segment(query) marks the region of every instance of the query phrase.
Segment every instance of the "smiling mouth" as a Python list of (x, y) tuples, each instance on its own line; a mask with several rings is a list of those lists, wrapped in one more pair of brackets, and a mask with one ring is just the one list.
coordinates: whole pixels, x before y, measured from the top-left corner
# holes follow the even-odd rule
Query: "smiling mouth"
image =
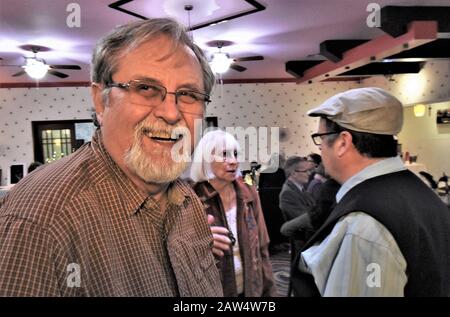
[(151, 139), (159, 141), (174, 142), (176, 142), (182, 139), (183, 136), (181, 135), (176, 138), (172, 138), (160, 137), (156, 136), (150, 137)]
[(152, 131), (148, 129), (144, 129), (143, 132), (144, 135), (154, 140), (162, 142), (176, 142), (180, 141), (183, 137), (183, 134), (173, 135), (169, 132), (165, 131)]

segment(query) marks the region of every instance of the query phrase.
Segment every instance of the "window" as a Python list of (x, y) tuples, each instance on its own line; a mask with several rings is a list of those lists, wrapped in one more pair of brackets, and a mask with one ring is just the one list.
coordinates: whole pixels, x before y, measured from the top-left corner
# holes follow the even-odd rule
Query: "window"
[(36, 121), (32, 122), (35, 160), (44, 163), (49, 163), (69, 155), (82, 146), (85, 142), (89, 141), (95, 128), (91, 120), (70, 120), (66, 121)]

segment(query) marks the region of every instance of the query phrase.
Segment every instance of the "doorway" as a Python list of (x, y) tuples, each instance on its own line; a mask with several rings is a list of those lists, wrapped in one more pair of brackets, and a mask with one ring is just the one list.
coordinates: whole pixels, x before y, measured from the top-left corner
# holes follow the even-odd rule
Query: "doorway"
[(92, 120), (86, 119), (88, 120), (74, 120), (52, 121), (33, 121), (32, 124), (34, 151), (34, 160), (43, 163), (49, 163), (69, 155), (74, 152), (86, 142), (90, 140), (90, 137), (95, 129)]

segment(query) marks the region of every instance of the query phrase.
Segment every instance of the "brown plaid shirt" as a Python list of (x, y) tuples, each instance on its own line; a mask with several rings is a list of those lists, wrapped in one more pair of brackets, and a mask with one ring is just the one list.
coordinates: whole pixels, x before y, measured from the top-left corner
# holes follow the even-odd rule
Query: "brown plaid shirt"
[(169, 186), (167, 209), (163, 215), (155, 199), (141, 193), (119, 168), (105, 150), (101, 141), (101, 134), (99, 130), (92, 141), (73, 154), (36, 171), (26, 177), (9, 192), (0, 205), (0, 296), (222, 296), (220, 279), (211, 250), (212, 238), (201, 203), (190, 188), (179, 179)]

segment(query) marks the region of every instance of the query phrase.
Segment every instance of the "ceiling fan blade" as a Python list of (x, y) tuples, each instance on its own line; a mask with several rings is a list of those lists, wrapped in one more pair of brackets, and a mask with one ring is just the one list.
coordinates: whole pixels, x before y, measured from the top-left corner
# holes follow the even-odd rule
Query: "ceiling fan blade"
[(234, 59), (234, 61), (239, 62), (251, 61), (264, 60), (264, 57), (259, 55), (255, 56), (250, 56), (238, 58)]
[(48, 66), (52, 69), (66, 69), (81, 70), (81, 67), (77, 65), (50, 65)]
[(12, 77), (15, 77), (20, 76), (26, 73), (25, 70), (22, 70), (12, 75)]
[(231, 64), (230, 67), (231, 69), (241, 72), (245, 71), (247, 68), (244, 67), (236, 64)]
[(48, 73), (57, 77), (62, 78), (67, 78), (68, 76), (69, 75), (53, 70), (48, 70)]

